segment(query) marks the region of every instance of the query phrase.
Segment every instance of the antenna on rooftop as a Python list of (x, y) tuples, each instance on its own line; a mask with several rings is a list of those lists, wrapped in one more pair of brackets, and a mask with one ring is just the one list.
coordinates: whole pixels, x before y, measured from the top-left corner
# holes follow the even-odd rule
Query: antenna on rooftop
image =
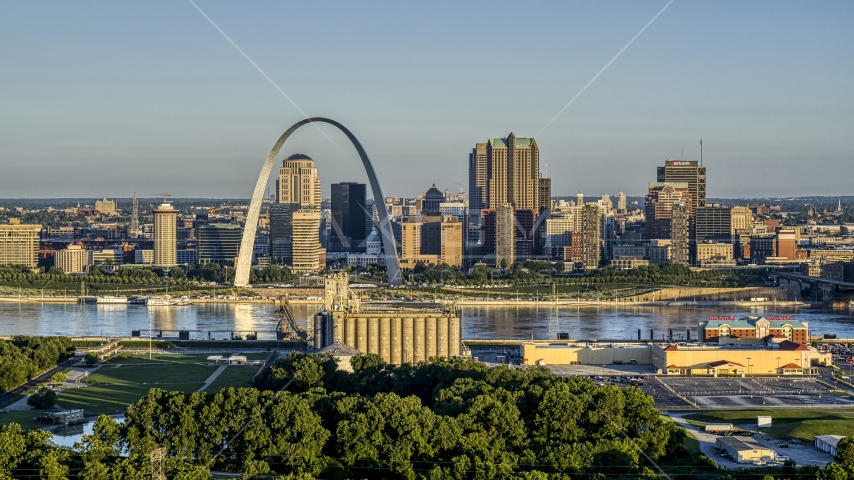
[(700, 165), (702, 166), (703, 163), (702, 162), (703, 155), (702, 138), (700, 140)]
[(150, 194), (151, 196), (155, 196), (159, 197), (162, 196), (163, 198), (163, 202), (164, 204), (167, 203), (168, 197), (171, 197), (171, 194), (165, 193), (159, 193), (155, 194)]
[(138, 208), (138, 201), (134, 190), (132, 198), (132, 211), (130, 230), (138, 234), (139, 225)]

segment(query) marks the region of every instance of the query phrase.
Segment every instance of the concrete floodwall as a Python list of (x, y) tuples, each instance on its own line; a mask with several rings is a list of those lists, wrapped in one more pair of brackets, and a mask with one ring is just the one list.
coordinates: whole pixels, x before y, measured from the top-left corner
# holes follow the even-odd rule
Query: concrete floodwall
[(763, 298), (767, 301), (790, 301), (798, 300), (797, 293), (790, 289), (763, 287), (729, 288), (672, 287), (656, 291), (620, 299), (617, 301), (624, 302), (660, 302), (664, 301), (687, 302), (747, 301), (752, 298), (757, 299)]

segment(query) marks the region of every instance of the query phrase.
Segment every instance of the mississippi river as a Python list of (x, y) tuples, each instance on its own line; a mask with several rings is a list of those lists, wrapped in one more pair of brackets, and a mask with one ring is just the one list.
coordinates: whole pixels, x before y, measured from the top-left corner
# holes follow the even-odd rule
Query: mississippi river
[[(274, 339), (278, 317), (272, 304), (198, 304), (178, 307), (112, 306), (107, 305), (45, 304), (20, 302), (16, 303), (0, 303), (0, 335), (131, 336), (132, 330), (140, 330), (141, 336), (148, 337), (149, 321), (155, 336), (162, 331), (164, 336), (175, 337), (178, 330), (188, 330), (192, 339), (228, 338), (232, 331), (241, 333), (258, 332), (258, 339)], [(712, 316), (733, 316), (760, 315), (791, 316), (796, 320), (808, 322), (810, 334), (836, 333), (839, 338), (854, 338), (854, 311), (848, 308), (834, 310), (818, 307), (769, 307), (745, 308), (727, 305), (719, 308), (686, 306), (596, 307), (561, 306), (557, 313), (559, 331), (569, 333), (573, 339), (636, 339), (640, 328), (643, 340), (649, 339), (650, 329), (654, 329), (658, 340), (671, 328), (675, 338), (683, 338), (691, 327), (691, 339), (696, 338), (697, 323)], [(547, 339), (552, 313), (548, 307), (515, 306), (471, 306), (462, 308), (463, 339)], [(319, 305), (294, 305), (293, 309), (298, 322), (305, 325), (305, 318), (317, 312)]]

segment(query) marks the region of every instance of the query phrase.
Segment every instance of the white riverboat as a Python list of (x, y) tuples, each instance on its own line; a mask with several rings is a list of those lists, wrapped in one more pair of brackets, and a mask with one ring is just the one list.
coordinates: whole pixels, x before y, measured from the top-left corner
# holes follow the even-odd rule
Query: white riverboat
[(161, 296), (154, 296), (147, 299), (146, 305), (149, 306), (159, 307), (160, 306), (179, 306), (188, 305), (191, 303), (187, 297), (173, 297), (169, 295), (163, 295)]
[(129, 304), (129, 299), (125, 296), (99, 296), (95, 299), (97, 304), (113, 305)]

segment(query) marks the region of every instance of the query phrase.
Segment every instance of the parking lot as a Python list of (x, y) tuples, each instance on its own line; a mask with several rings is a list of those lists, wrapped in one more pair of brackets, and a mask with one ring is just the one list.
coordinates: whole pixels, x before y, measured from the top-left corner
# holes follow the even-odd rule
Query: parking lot
[(778, 377), (688, 377), (659, 377), (660, 381), (666, 384), (680, 394), (687, 396), (752, 395), (768, 395), (810, 393), (821, 393), (830, 390), (827, 386), (812, 378)]
[(553, 373), (564, 376), (598, 376), (602, 377), (623, 376), (651, 375), (655, 372), (652, 365), (642, 365), (617, 364), (613, 365), (549, 365), (548, 367)]

